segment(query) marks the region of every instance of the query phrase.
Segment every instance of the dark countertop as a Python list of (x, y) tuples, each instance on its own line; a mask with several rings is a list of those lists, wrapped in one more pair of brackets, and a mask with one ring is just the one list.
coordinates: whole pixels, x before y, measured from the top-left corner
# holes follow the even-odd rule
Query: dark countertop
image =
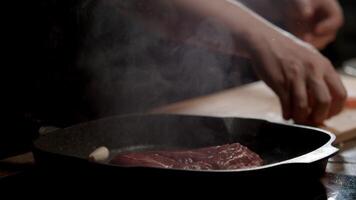
[(330, 159), (329, 160), (326, 171), (330, 173), (332, 173), (346, 175), (356, 176), (356, 139), (351, 141), (344, 143), (339, 144), (339, 148), (340, 150), (338, 154)]
[(327, 192), (327, 199), (330, 200), (352, 200), (356, 199), (356, 176), (343, 175), (337, 174), (333, 174), (329, 173), (322, 179), (322, 183), (325, 188)]

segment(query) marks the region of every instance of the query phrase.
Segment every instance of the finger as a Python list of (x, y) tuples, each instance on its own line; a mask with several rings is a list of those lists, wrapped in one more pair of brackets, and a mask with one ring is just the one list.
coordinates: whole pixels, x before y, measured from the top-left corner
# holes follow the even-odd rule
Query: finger
[(335, 40), (336, 36), (336, 34), (328, 34), (330, 35), (319, 36), (315, 36), (312, 38), (310, 43), (315, 47), (319, 49), (323, 49), (329, 44), (333, 41)]
[(300, 77), (296, 77), (293, 83), (293, 103), (292, 107), (293, 107), (292, 117), (296, 123), (301, 124), (305, 124), (309, 116), (308, 96), (307, 92), (306, 87), (305, 81), (303, 77), (299, 76)]
[(297, 0), (296, 8), (299, 13), (299, 16), (300, 18), (305, 20), (306, 19), (310, 19), (308, 18), (312, 17), (313, 13), (313, 6), (310, 0), (299, 0), (298, 2)]
[(297, 0), (299, 1), (294, 1), (293, 0), (294, 4), (291, 4), (286, 15), (286, 26), (291, 33), (300, 38), (303, 39), (304, 34), (309, 32), (313, 32), (314, 27), (311, 26), (312, 22), (311, 24), (313, 13), (313, 8), (310, 0)]
[(327, 3), (322, 4), (321, 11), (323, 15), (321, 21), (316, 25), (314, 33), (318, 34), (323, 34), (333, 32), (335, 33), (342, 25), (343, 23), (343, 17), (342, 10), (340, 6), (337, 2), (333, 0), (334, 1), (330, 1)]
[(279, 98), (282, 110), (283, 116), (284, 119), (287, 120), (291, 119), (292, 115), (291, 114), (291, 104), (290, 91), (288, 90), (278, 90), (276, 92)]
[(329, 113), (331, 101), (331, 97), (327, 86), (323, 79), (323, 77), (317, 78), (319, 77), (311, 77), (308, 82), (308, 88), (310, 91), (308, 95), (310, 95), (311, 103), (311, 107), (310, 122), (317, 125), (322, 124), (325, 119), (327, 119)]
[(342, 20), (340, 18), (336, 17), (331, 17), (327, 19), (323, 21), (322, 21), (316, 25), (316, 27), (314, 31), (315, 33), (321, 35), (321, 34), (330, 33), (334, 33), (338, 31), (338, 30), (342, 25)]
[(286, 10), (284, 10), (286, 15), (295, 19), (296, 20), (304, 21), (311, 18), (313, 15), (314, 9), (312, 4), (310, 0), (297, 0), (295, 1), (291, 1), (290, 3), (288, 2), (287, 6), (288, 6)]
[(289, 83), (286, 81), (283, 70), (279, 67), (280, 63), (272, 57), (270, 56), (266, 56), (262, 55), (261, 57), (258, 56), (253, 59), (253, 66), (258, 76), (274, 91), (279, 98), (279, 100), (281, 104), (283, 114), (283, 118), (287, 120), (290, 119), (290, 97), (288, 87), (289, 89)]
[(347, 96), (347, 92), (339, 76), (336, 72), (332, 73), (327, 73), (325, 76), (325, 81), (328, 87), (329, 91), (331, 95), (332, 100), (331, 107), (329, 112), (328, 117), (331, 117), (341, 112), (344, 106)]
[(272, 89), (277, 95), (279, 97), (279, 101), (280, 101), (283, 118), (288, 121), (291, 117), (291, 101), (290, 94), (289, 85), (285, 80), (283, 76), (280, 76), (284, 73), (282, 72), (280, 72), (278, 76), (276, 75), (271, 75), (270, 80), (271, 81), (265, 81)]

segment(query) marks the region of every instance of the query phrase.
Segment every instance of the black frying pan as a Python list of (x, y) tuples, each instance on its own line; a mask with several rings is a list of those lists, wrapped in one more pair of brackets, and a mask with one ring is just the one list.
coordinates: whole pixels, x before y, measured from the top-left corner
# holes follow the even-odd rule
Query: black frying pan
[[(111, 177), (115, 175), (124, 176), (164, 175), (179, 176), (186, 175), (190, 176), (239, 177), (279, 177), (295, 175), (295, 177), (320, 177), (324, 172), (328, 158), (337, 152), (336, 148), (331, 145), (335, 138), (332, 134), (318, 129), (294, 125), (286, 125), (268, 122), (263, 120), (236, 118), (223, 118), (176, 115), (128, 115), (108, 118), (71, 127), (53, 132), (36, 140), (34, 144), (34, 154), (37, 164), (47, 169), (66, 170), (78, 173), (86, 172), (92, 175), (98, 173), (106, 174)], [(95, 163), (88, 161), (88, 155), (99, 146), (107, 146), (112, 152), (172, 149), (190, 149), (238, 142), (248, 147), (259, 154), (265, 161), (265, 166), (249, 169), (214, 171), (200, 171), (146, 168), (141, 167), (127, 168), (115, 166), (105, 163)]]

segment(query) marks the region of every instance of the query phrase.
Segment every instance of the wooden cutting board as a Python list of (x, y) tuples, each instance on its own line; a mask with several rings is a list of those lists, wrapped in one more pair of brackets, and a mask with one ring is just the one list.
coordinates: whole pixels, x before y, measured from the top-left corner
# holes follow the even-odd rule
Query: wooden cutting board
[[(262, 81), (227, 90), (214, 94), (185, 101), (162, 107), (154, 110), (155, 113), (171, 113), (195, 115), (217, 116), (224, 117), (247, 117), (265, 119), (270, 121), (288, 123), (293, 123), (290, 121), (286, 121), (282, 119), (280, 105), (277, 96)], [(337, 136), (336, 142), (343, 142), (356, 137), (356, 109), (345, 109), (343, 112), (325, 122), (326, 128)], [(342, 76), (342, 79), (348, 91), (349, 97), (356, 97), (356, 79), (348, 76)]]

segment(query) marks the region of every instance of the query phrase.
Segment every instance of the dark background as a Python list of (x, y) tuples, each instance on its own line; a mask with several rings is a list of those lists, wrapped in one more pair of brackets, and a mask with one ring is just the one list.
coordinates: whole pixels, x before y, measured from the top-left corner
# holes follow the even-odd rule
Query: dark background
[[(114, 17), (109, 14), (102, 16), (103, 22), (97, 22), (103, 31), (93, 30), (97, 10), (98, 1), (86, 0), (43, 0), (27, 1), (21, 0), (5, 6), (6, 10), (3, 24), (5, 33), (3, 45), (5, 56), (2, 67), (3, 71), (2, 85), (3, 101), (3, 123), (0, 142), (0, 157), (6, 155), (10, 152), (21, 151), (28, 148), (31, 140), (37, 136), (39, 127), (48, 125), (62, 127), (89, 120), (111, 115), (135, 112), (142, 112), (152, 107), (192, 97), (211, 93), (219, 90), (249, 82), (256, 79), (245, 61), (202, 50), (197, 50), (192, 47), (180, 45), (164, 40), (131, 26), (128, 20), (123, 16)], [(322, 52), (331, 59), (336, 66), (340, 66), (342, 62), (355, 56), (356, 44), (356, 2), (347, 0), (341, 0), (345, 13), (346, 23), (340, 32), (337, 40)], [(149, 39), (156, 42), (143, 47), (144, 51), (137, 52), (133, 55), (123, 53), (116, 57), (109, 54), (103, 55), (102, 66), (94, 59), (97, 51), (111, 52), (120, 49), (131, 47), (127, 35), (139, 36), (140, 39)], [(182, 58), (189, 59), (185, 52), (191, 52), (196, 58), (194, 62), (175, 64)], [(147, 78), (147, 71), (161, 71), (160, 80), (155, 76)], [(210, 63), (221, 66), (220, 72), (213, 68), (203, 69)], [(192, 72), (191, 65), (203, 67)], [(106, 12), (116, 12), (109, 8), (101, 7)], [(166, 53), (172, 49), (179, 49), (173, 54)], [(134, 78), (128, 80), (122, 74), (129, 75)], [(239, 62), (239, 69), (232, 66)], [(128, 72), (128, 66), (136, 70)], [(200, 75), (199, 70), (203, 70), (205, 75)], [(134, 89), (128, 89), (131, 85), (135, 85)], [(211, 84), (205, 85), (208, 80)], [(111, 86), (110, 81), (115, 82)], [(113, 22), (118, 25), (112, 26)], [(166, 80), (172, 81), (167, 84)]]

